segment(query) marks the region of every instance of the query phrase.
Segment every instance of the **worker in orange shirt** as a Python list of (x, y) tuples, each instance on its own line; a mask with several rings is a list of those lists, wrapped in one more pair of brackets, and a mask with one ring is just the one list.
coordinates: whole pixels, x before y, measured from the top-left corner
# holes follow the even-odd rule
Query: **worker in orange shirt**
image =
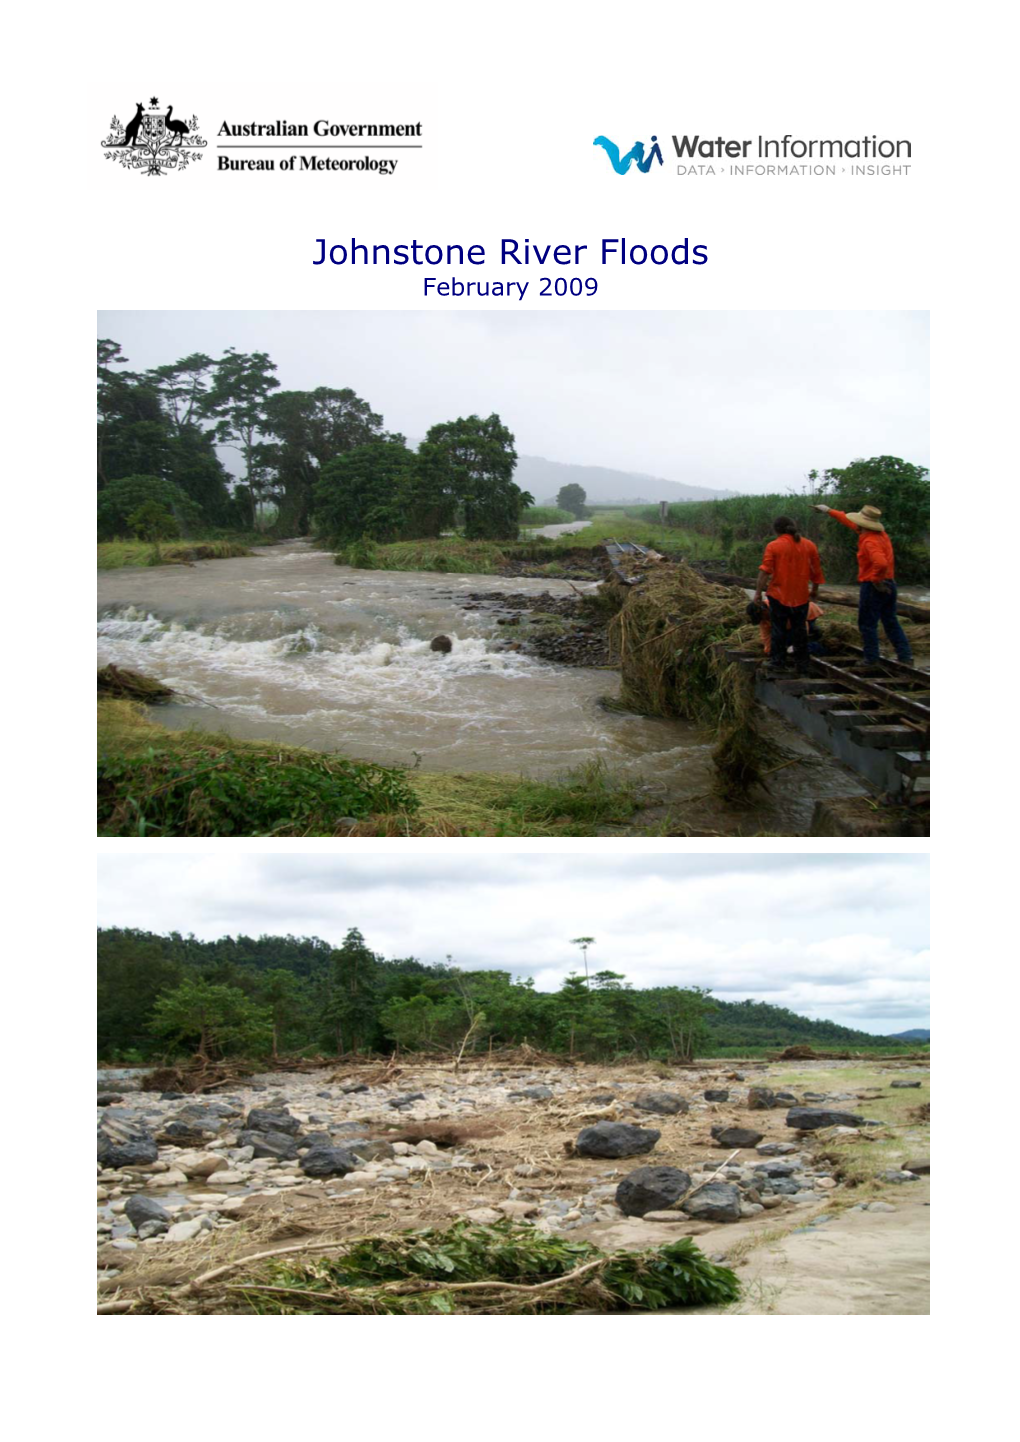
[(828, 515), (858, 534), (858, 579), (860, 584), (858, 620), (865, 660), (872, 664), (880, 660), (878, 628), (880, 621), (900, 663), (911, 664), (913, 660), (911, 646), (896, 615), (897, 589), (894, 577), (894, 554), (891, 541), (880, 519), (881, 511), (872, 505), (866, 505), (857, 513), (846, 513), (818, 503), (813, 509)]
[(767, 593), (772, 636), (768, 666), (771, 671), (780, 672), (786, 670), (788, 646), (793, 646), (795, 668), (800, 674), (808, 674), (809, 667), (807, 610), (824, 580), (818, 550), (814, 543), (801, 535), (793, 521), (784, 515), (774, 521), (775, 539), (766, 545), (758, 577), (754, 601), (760, 604), (763, 593)]

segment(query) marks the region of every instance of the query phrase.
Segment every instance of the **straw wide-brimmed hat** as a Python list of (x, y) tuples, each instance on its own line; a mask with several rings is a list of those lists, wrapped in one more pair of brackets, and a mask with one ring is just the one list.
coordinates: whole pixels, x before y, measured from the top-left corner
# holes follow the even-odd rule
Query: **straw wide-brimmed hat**
[(879, 509), (871, 505), (865, 505), (860, 512), (852, 513), (847, 513), (847, 519), (863, 529), (881, 532), (885, 529), (879, 518), (882, 514)]

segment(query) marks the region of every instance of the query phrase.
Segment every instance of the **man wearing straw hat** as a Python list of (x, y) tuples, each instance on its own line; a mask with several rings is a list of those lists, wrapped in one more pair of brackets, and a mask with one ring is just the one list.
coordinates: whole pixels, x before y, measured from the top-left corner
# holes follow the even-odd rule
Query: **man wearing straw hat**
[(880, 519), (881, 511), (872, 505), (864, 505), (860, 512), (846, 513), (818, 503), (813, 509), (828, 515), (858, 534), (858, 578), (860, 584), (858, 622), (866, 662), (873, 663), (880, 661), (878, 628), (880, 621), (900, 663), (911, 664), (913, 660), (911, 646), (896, 615), (897, 589), (894, 577), (894, 556), (892, 544)]

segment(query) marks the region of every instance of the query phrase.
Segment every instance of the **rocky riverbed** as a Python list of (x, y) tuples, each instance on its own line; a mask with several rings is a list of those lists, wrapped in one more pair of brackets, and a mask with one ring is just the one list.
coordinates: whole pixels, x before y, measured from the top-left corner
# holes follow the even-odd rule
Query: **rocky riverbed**
[[(801, 1063), (787, 1085), (791, 1067), (666, 1069), (649, 1067), (367, 1066), (257, 1076), (228, 1092), (193, 1096), (137, 1090), (138, 1072), (99, 1073), (97, 1263), (102, 1296), (115, 1296), (166, 1265), (186, 1275), (212, 1265), (220, 1255), (322, 1234), (328, 1238), (446, 1224), (458, 1218), (487, 1223), (507, 1218), (554, 1233), (612, 1234), (613, 1245), (647, 1245), (650, 1226), (663, 1238), (695, 1234), (706, 1253), (725, 1258), (737, 1233), (818, 1228), (846, 1206), (894, 1213), (901, 1190), (927, 1184), (926, 1137), (916, 1100), (927, 1093), (927, 1068), (897, 1067), (861, 1084), (859, 1065), (848, 1064), (840, 1086), (840, 1063)], [(856, 1201), (828, 1154), (855, 1138), (885, 1162)]]

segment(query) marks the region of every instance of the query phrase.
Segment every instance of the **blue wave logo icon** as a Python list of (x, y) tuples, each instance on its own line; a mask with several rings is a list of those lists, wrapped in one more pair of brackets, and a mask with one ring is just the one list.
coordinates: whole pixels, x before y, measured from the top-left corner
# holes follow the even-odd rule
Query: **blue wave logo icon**
[(663, 165), (663, 157), (655, 135), (651, 136), (650, 147), (646, 156), (644, 142), (636, 141), (628, 152), (621, 156), (619, 147), (604, 135), (594, 138), (593, 145), (603, 147), (615, 172), (620, 175), (627, 174), (633, 162), (639, 172), (647, 174), (655, 160)]

